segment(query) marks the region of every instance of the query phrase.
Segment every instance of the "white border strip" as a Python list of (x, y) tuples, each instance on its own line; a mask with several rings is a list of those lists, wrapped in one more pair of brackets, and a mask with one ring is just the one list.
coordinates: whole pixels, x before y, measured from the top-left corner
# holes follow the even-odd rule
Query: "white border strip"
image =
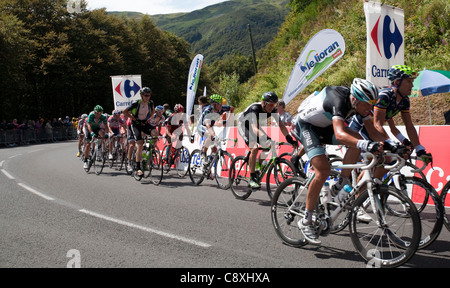
[(90, 211), (84, 209), (80, 209), (79, 212), (85, 213), (85, 214), (99, 218), (116, 223), (122, 225), (141, 230), (147, 232), (156, 234), (165, 237), (170, 238), (181, 241), (186, 243), (191, 244), (205, 248), (208, 248), (212, 246), (212, 245), (202, 242), (195, 240), (190, 239), (180, 236), (177, 235), (164, 232), (150, 228), (124, 221), (107, 216), (103, 215)]
[(12, 180), (15, 180), (15, 178), (5, 170), (3, 169), (0, 170), (6, 177), (7, 177)]

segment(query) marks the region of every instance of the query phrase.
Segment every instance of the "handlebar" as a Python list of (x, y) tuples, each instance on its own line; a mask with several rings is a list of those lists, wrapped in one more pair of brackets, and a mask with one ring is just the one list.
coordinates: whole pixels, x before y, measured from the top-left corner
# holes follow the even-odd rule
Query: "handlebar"
[[(415, 173), (419, 173), (423, 171), (428, 165), (428, 163), (424, 161), (421, 162), (423, 163), (422, 166), (420, 168), (411, 170), (411, 172)], [(412, 156), (409, 158), (416, 160), (421, 160), (421, 158), (416, 156)]]

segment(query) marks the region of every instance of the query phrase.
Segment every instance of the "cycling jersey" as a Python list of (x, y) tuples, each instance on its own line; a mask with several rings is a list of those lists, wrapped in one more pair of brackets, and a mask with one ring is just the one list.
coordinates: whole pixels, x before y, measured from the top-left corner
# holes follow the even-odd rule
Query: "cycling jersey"
[(144, 122), (148, 120), (149, 119), (154, 108), (154, 104), (152, 100), (148, 101), (148, 106), (141, 110), (141, 100), (137, 100), (139, 101), (134, 102), (128, 107), (125, 109), (128, 111), (136, 118), (136, 123), (140, 122)]
[(309, 159), (311, 159), (316, 156), (326, 154), (322, 144), (331, 144), (336, 145), (341, 144), (335, 139), (333, 124), (333, 119), (340, 119), (346, 122), (356, 111), (352, 106), (350, 100), (350, 89), (342, 86), (330, 86), (324, 88), (320, 93), (316, 93), (306, 98), (301, 104), (298, 109), (299, 113), (297, 119), (296, 127), (293, 134), (302, 144)]
[(230, 111), (231, 107), (228, 105), (222, 105), (222, 107), (220, 111), (216, 112), (211, 104), (207, 106), (205, 106), (202, 110), (202, 114), (199, 120), (199, 124), (201, 125), (199, 130), (198, 130), (202, 136), (203, 136), (206, 131), (206, 120), (210, 121), (210, 127), (214, 126), (215, 122), (220, 120), (222, 114)]
[(95, 117), (95, 112), (91, 112), (88, 117), (86, 122), (86, 126), (87, 124), (91, 124), (91, 127), (93, 130), (104, 129), (107, 124), (107, 119), (105, 115), (103, 113), (98, 120)]
[(405, 113), (409, 113), (410, 107), (410, 102), (408, 97), (403, 97), (397, 104), (396, 96), (395, 92), (393, 88), (386, 88), (379, 91), (378, 101), (373, 108), (377, 110), (382, 110), (386, 111), (386, 121), (392, 118), (400, 112)]
[(111, 129), (119, 129), (126, 124), (124, 119), (122, 118), (117, 119), (113, 116), (110, 116), (108, 119), (108, 123)]
[(350, 94), (350, 89), (342, 86), (330, 86), (325, 88), (319, 93), (313, 94), (305, 99), (298, 108), (298, 119), (304, 122), (311, 123), (313, 126), (325, 128), (324, 127), (332, 126), (332, 121), (334, 117), (346, 121), (349, 117), (355, 113), (355, 111), (352, 107), (349, 96)]
[[(156, 112), (153, 116), (148, 119), (149, 124), (153, 127), (158, 127), (158, 126), (163, 124), (165, 120), (165, 117), (163, 115), (160, 117), (159, 118)], [(158, 118), (160, 119), (157, 119)]]
[(267, 140), (269, 136), (265, 135), (255, 135), (254, 131), (250, 128), (251, 124), (249, 123), (256, 123), (259, 129), (260, 127), (260, 121), (267, 124), (267, 119), (272, 116), (276, 122), (279, 122), (279, 115), (276, 108), (273, 109), (271, 113), (268, 113), (263, 110), (262, 104), (259, 101), (258, 103), (254, 103), (247, 107), (239, 116), (237, 121), (238, 125), (238, 132), (241, 136), (248, 147), (253, 148), (257, 142), (259, 145), (261, 139)]
[[(186, 114), (182, 113), (173, 113), (164, 121), (167, 130), (171, 133), (172, 133), (184, 123), (182, 117)], [(176, 116), (177, 115), (179, 116)]]

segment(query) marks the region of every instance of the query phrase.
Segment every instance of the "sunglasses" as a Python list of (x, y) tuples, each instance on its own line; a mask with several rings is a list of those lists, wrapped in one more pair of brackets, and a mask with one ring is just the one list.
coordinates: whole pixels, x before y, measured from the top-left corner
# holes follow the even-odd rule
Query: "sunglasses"
[(150, 97), (152, 95), (150, 94), (142, 94), (143, 97)]

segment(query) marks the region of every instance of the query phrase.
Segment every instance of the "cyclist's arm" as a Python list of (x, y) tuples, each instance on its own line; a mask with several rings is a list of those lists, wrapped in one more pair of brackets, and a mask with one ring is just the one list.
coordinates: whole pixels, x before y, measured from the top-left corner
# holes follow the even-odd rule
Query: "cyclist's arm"
[(128, 112), (128, 108), (127, 108), (123, 110), (123, 114), (128, 118), (130, 118), (133, 120), (131, 121), (136, 121), (136, 119), (134, 115), (129, 111)]
[(386, 110), (382, 109), (376, 109), (375, 107), (374, 112), (374, 126), (377, 131), (386, 139), (389, 139), (389, 136), (385, 130), (383, 126), (385, 122), (386, 116)]
[(357, 144), (360, 139), (356, 138), (349, 133), (348, 132), (346, 128), (345, 121), (340, 118), (333, 118), (333, 128), (336, 139), (341, 144), (353, 147), (357, 147)]
[(413, 123), (412, 122), (411, 116), (409, 112), (401, 112), (401, 116), (405, 126), (409, 139), (415, 148), (416, 147), (421, 144), (420, 143), (418, 135)]
[(364, 117), (363, 120), (363, 124), (367, 131), (371, 139), (372, 139), (375, 141), (384, 142), (386, 139), (383, 134), (380, 133), (374, 126), (373, 120), (369, 118), (371, 117)]

